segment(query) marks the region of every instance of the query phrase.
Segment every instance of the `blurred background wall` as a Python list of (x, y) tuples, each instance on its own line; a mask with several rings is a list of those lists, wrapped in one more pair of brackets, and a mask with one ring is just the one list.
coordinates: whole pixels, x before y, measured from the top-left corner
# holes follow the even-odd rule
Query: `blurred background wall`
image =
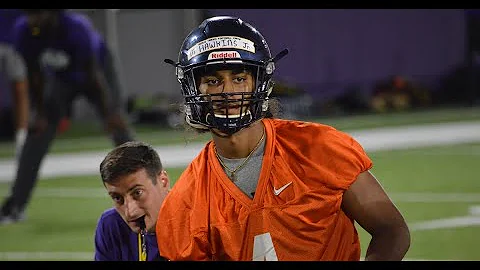
[[(421, 87), (430, 103), (463, 103), (478, 104), (480, 93), (469, 85), (466, 80), (469, 51), (465, 9), (459, 9), (386, 9), (344, 9), (325, 10), (279, 9), (266, 10), (262, 9), (134, 9), (104, 10), (83, 10), (119, 52), (128, 93), (140, 96), (146, 96), (161, 93), (173, 99), (181, 98), (178, 84), (175, 79), (173, 68), (163, 62), (164, 58), (176, 59), (183, 38), (195, 26), (208, 16), (219, 15), (233, 15), (255, 24), (269, 42), (273, 55), (285, 48), (290, 48), (290, 54), (278, 64), (277, 79), (281, 85), (295, 89), (308, 95), (312, 104), (317, 104), (316, 108), (328, 107), (328, 103), (350, 102), (349, 107), (370, 107), (372, 102), (371, 97), (382, 88), (389, 87), (389, 81), (393, 85), (395, 76), (400, 76), (405, 81)], [(82, 99), (76, 106), (76, 117), (87, 117), (91, 110), (83, 110), (85, 103)], [(327, 109), (315, 113), (329, 113)]]
[(271, 45), (272, 52), (278, 52), (284, 48), (290, 48), (290, 55), (279, 64), (278, 76), (286, 81), (297, 84), (316, 96), (327, 98), (342, 91), (350, 84), (363, 84), (368, 90), (372, 82), (396, 74), (406, 75), (425, 82), (434, 81), (454, 67), (463, 63), (465, 55), (465, 22), (463, 10), (422, 9), (416, 10), (349, 9), (341, 10), (234, 10), (210, 10), (211, 15), (235, 15), (253, 23), (259, 28)]
[[(94, 9), (82, 11), (91, 18), (94, 24), (104, 35), (111, 46), (116, 49), (120, 57), (122, 72), (128, 94), (141, 96), (162, 93), (175, 99), (181, 98), (181, 96), (173, 67), (164, 63), (164, 58), (176, 59), (183, 40), (190, 30), (198, 24), (203, 18), (202, 11), (190, 9)], [(89, 106), (84, 99), (77, 101), (75, 108), (75, 117), (80, 118), (90, 118), (93, 110), (85, 110)]]

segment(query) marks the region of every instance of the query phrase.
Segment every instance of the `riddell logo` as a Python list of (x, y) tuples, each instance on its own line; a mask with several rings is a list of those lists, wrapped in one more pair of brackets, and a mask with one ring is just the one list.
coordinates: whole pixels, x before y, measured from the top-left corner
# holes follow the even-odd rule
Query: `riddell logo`
[(208, 58), (209, 60), (213, 59), (234, 58), (240, 58), (240, 54), (238, 52), (234, 51), (222, 51), (220, 52), (213, 52), (209, 54)]

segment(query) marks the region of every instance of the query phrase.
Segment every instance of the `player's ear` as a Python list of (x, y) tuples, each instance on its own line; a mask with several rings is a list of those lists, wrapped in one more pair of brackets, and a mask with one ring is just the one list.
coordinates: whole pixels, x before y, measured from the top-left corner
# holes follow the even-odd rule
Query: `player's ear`
[(163, 169), (160, 173), (159, 177), (160, 179), (160, 183), (161, 183), (163, 187), (166, 187), (170, 188), (170, 183), (168, 175), (166, 171), (164, 170)]

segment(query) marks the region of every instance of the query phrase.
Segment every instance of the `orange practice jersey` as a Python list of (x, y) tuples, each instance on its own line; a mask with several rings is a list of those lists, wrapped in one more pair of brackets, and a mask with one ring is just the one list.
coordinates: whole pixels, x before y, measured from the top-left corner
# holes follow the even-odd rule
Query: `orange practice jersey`
[(175, 184), (163, 204), (159, 214), (156, 231), (160, 254), (171, 260), (360, 260), (360, 247), (359, 238), (353, 222), (341, 209), (342, 195), (356, 179), (358, 174), (371, 168), (373, 164), (362, 147), (352, 137), (329, 126), (313, 123), (275, 119), (263, 119), (267, 134), (263, 163), (254, 198), (250, 199), (225, 174), (214, 152), (214, 144), (211, 140), (186, 169)]

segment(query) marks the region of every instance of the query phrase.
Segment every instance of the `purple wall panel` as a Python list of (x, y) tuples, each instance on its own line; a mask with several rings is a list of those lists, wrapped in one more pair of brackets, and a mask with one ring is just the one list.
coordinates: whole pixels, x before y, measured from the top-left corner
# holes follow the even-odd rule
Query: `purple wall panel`
[(442, 9), (433, 10), (429, 9), (396, 10), (392, 9), (344, 9), (323, 10), (281, 9), (218, 9), (209, 11), (211, 15), (230, 15), (237, 16), (255, 25), (268, 41), (273, 55), (286, 47), (290, 49), (290, 54), (278, 63), (277, 79), (301, 86), (313, 94), (322, 96), (340, 94), (347, 85), (356, 84), (364, 87), (368, 91), (374, 81), (396, 74), (400, 74), (412, 77), (417, 80), (430, 83), (463, 63), (465, 55), (465, 25), (464, 12), (461, 8), (456, 10)]

